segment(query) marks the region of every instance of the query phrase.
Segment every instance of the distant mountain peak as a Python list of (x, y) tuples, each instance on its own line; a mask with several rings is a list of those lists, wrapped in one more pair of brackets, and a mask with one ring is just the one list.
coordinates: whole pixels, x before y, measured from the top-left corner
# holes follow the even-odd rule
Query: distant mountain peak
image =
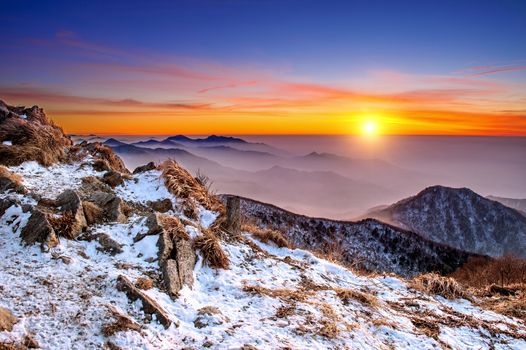
[(197, 143), (246, 143), (248, 142), (240, 138), (225, 136), (211, 135), (205, 138), (191, 138), (187, 136), (183, 135), (172, 136), (167, 138), (167, 140), (182, 142)]

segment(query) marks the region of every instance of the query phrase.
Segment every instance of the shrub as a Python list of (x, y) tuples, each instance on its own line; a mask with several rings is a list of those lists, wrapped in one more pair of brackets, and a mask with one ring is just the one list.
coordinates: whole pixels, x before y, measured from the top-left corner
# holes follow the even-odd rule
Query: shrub
[(216, 268), (220, 268), (225, 269), (229, 267), (229, 258), (224, 252), (219, 242), (219, 239), (209, 232), (205, 231), (202, 235), (196, 238), (193, 243), (194, 249), (200, 250), (206, 264), (211, 267)]
[(290, 247), (288, 242), (286, 238), (284, 237), (282, 233), (276, 230), (268, 229), (261, 229), (253, 225), (245, 224), (241, 225), (241, 230), (246, 232), (250, 232), (253, 236), (259, 240), (264, 243), (271, 241), (279, 247)]
[(454, 279), (450, 277), (444, 277), (434, 273), (428, 273), (417, 276), (410, 281), (410, 286), (425, 293), (431, 294), (440, 295), (448, 299), (457, 299), (462, 298), (471, 300), (471, 295)]

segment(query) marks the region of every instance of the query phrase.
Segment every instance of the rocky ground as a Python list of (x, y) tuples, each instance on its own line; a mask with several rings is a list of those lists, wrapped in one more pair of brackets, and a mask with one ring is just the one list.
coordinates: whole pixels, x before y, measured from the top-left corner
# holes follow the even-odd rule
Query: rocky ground
[[(0, 169), (0, 340), (0, 349), (204, 349), (464, 349), (524, 349), (526, 345), (526, 321), (480, 308), (477, 298), (453, 285), (443, 290), (386, 274), (362, 276), (346, 268), (315, 256), (306, 250), (292, 249), (283, 237), (245, 225), (240, 232), (235, 201), (225, 207), (207, 191), (204, 185), (172, 161), (160, 166), (149, 164), (130, 173), (114, 155), (101, 145), (88, 143), (66, 149), (59, 160), (50, 164), (24, 159)], [(12, 110), (7, 118), (23, 118)], [(433, 277), (442, 286), (446, 286), (440, 277)]]

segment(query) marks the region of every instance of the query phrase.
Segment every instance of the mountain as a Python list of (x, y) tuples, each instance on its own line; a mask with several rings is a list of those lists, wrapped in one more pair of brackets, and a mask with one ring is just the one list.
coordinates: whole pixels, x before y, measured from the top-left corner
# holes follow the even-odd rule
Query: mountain
[(205, 138), (190, 138), (186, 136), (182, 135), (172, 136), (167, 138), (167, 140), (185, 143), (193, 143), (202, 144), (215, 143), (219, 144), (228, 143), (248, 143), (244, 140), (239, 138), (222, 136), (212, 135)]
[(128, 144), (123, 142), (122, 142), (114, 138), (110, 138), (103, 142), (103, 144), (111, 147), (122, 146), (124, 146)]
[(165, 148), (183, 148), (184, 146), (180, 143), (170, 140), (167, 139), (160, 141), (154, 139), (150, 139), (146, 141), (141, 141), (133, 143), (131, 144), (133, 145), (141, 147), (145, 147), (158, 148), (156, 147)]
[(433, 241), (449, 245), (459, 249), (475, 253), (486, 254), (494, 257), (510, 253), (526, 259), (526, 218), (517, 211), (495, 201), (485, 198), (466, 188), (451, 188), (440, 186), (434, 186), (425, 189), (415, 196), (404, 199), (380, 211), (369, 213), (369, 217), (385, 221), (397, 226), (414, 231)]
[[(327, 222), (320, 219), (281, 217), (277, 211), (263, 217), (267, 225), (287, 226), (290, 219), (291, 241), (264, 238), (259, 228), (244, 225), (241, 231), (236, 223), (249, 221), (237, 211), (232, 201), (225, 206), (185, 169), (173, 160), (162, 163), (163, 172), (151, 163), (130, 173), (109, 147), (100, 143), (73, 144), (40, 110), (11, 107), (0, 104), (0, 148), (14, 158), (0, 157), (0, 338), (0, 349), (244, 349), (385, 349), (389, 348), (428, 349), (500, 348), (521, 349), (526, 348), (526, 328), (521, 296), (493, 297), (490, 290), (481, 291), (476, 297), (452, 279), (434, 274), (425, 274), (409, 280), (390, 274), (365, 275), (293, 246), (294, 241), (316, 250), (320, 241), (344, 237), (345, 227), (321, 229)], [(456, 250), (419, 240), (415, 235), (383, 224), (370, 220), (352, 229), (361, 232), (352, 243), (376, 256), (378, 266), (408, 268), (407, 275), (419, 269), (452, 269), (462, 258)], [(43, 148), (33, 146), (41, 140), (56, 157), (41, 158)], [(302, 238), (293, 234), (295, 224), (310, 234)], [(128, 145), (123, 150), (143, 152), (139, 147)], [(368, 237), (374, 244), (359, 243)], [(405, 248), (408, 256), (403, 261), (401, 253)], [(19, 153), (5, 150), (14, 146)], [(345, 245), (354, 254), (357, 248)]]
[(491, 200), (499, 202), (506, 206), (517, 210), (518, 211), (522, 214), (526, 216), (526, 199), (519, 199), (507, 198), (492, 196), (488, 196), (487, 198)]
[(421, 273), (432, 271), (438, 271), (442, 273), (449, 273), (465, 263), (469, 257), (474, 255), (440, 244), (431, 241), (413, 232), (408, 231), (371, 219), (355, 222), (341, 221), (310, 217), (293, 213), (270, 204), (265, 203), (246, 198), (241, 198), (241, 209), (244, 217), (260, 226), (278, 230), (285, 233), (288, 240), (296, 247), (315, 251), (335, 257), (342, 262), (348, 265), (371, 271), (391, 272), (408, 277)]

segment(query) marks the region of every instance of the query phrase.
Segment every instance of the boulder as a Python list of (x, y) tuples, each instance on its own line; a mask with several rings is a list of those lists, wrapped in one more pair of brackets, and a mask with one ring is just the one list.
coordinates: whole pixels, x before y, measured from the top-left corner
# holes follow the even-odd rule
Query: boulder
[(104, 215), (103, 209), (94, 203), (89, 201), (83, 201), (82, 204), (84, 212), (84, 215), (88, 226), (90, 226), (94, 224), (102, 223), (103, 221), (103, 213)]
[(87, 226), (87, 222), (84, 213), (82, 202), (79, 196), (75, 191), (68, 189), (63, 192), (58, 196), (56, 200), (56, 204), (59, 208), (62, 213), (70, 212), (72, 216), (71, 231), (68, 236), (72, 238), (76, 238), (81, 232), (85, 230)]
[(162, 228), (159, 223), (157, 214), (153, 213), (147, 216), (146, 220), (145, 225), (148, 229), (148, 231), (144, 233), (138, 233), (134, 238), (134, 242), (137, 242), (141, 240), (145, 237), (151, 235), (155, 235), (161, 233), (163, 229)]
[(111, 221), (116, 221), (122, 223), (126, 222), (126, 217), (123, 211), (124, 204), (122, 200), (113, 193), (99, 192), (94, 193), (90, 196), (89, 201), (94, 203), (103, 210), (103, 215), (106, 220)]
[(9, 332), (12, 331), (13, 327), (18, 321), (16, 317), (12, 314), (10, 310), (6, 309), (7, 308), (0, 307), (0, 332), (7, 331)]
[(143, 308), (144, 313), (150, 315), (155, 314), (157, 319), (165, 328), (169, 328), (172, 323), (168, 315), (164, 309), (155, 301), (145, 294), (131, 283), (129, 279), (122, 275), (119, 275), (117, 279), (117, 289), (125, 293), (131, 301), (141, 300)]
[(99, 243), (101, 247), (96, 249), (108, 253), (112, 256), (123, 252), (122, 247), (123, 246), (111, 238), (108, 234), (104, 233), (98, 233), (96, 239), (98, 243)]
[(182, 237), (173, 237), (164, 229), (158, 238), (159, 256), (159, 263), (161, 270), (164, 284), (170, 296), (176, 297), (183, 286), (186, 285), (190, 287), (193, 285), (193, 271), (196, 261), (196, 255), (190, 240)]
[(101, 172), (104, 171), (110, 171), (111, 169), (107, 161), (106, 161), (102, 159), (96, 159), (93, 163), (92, 165), (94, 170), (97, 171)]
[(133, 174), (136, 174), (140, 173), (157, 169), (154, 162), (150, 162), (145, 165), (137, 167), (133, 172)]
[(233, 236), (238, 236), (240, 233), (240, 201), (239, 197), (228, 196), (226, 206), (226, 219), (222, 225), (225, 230), (226, 231)]
[(29, 245), (33, 244), (38, 242), (42, 244), (42, 248), (47, 250), (59, 244), (59, 240), (45, 213), (37, 209), (34, 209), (26, 225), (21, 232), (21, 237), (24, 242)]
[(114, 188), (120, 185), (124, 184), (124, 179), (121, 173), (120, 173), (116, 171), (110, 170), (103, 175), (102, 181), (111, 187)]
[(7, 197), (5, 198), (0, 199), (0, 217), (2, 217), (7, 209), (14, 205), (20, 206), (20, 202), (18, 199), (14, 198)]
[(22, 184), (22, 178), (18, 175), (12, 172), (5, 167), (0, 165), (0, 192), (6, 192), (10, 190), (20, 193), (26, 193), (26, 189)]
[(165, 213), (173, 209), (172, 201), (170, 199), (166, 198), (167, 199), (161, 199), (154, 201), (150, 201), (147, 203), (150, 208), (157, 212), (164, 213)]
[(229, 321), (229, 319), (223, 315), (217, 307), (213, 306), (206, 306), (198, 310), (198, 314), (194, 322), (194, 326), (199, 329), (204, 328), (208, 326), (215, 325), (219, 325)]

